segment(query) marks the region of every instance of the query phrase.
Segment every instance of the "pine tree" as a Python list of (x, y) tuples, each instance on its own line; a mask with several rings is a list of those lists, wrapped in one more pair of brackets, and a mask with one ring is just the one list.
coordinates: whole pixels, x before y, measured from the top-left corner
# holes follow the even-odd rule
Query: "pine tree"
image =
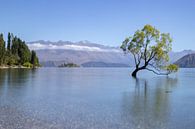
[(11, 48), (11, 33), (9, 31), (8, 35), (7, 46), (7, 51), (10, 52)]
[(0, 34), (0, 65), (3, 65), (5, 61), (5, 51), (6, 53), (5, 46), (5, 42), (3, 36), (3, 34)]
[(18, 56), (18, 50), (19, 46), (18, 39), (15, 35), (15, 37), (13, 37), (12, 41), (11, 52), (13, 55)]
[(39, 65), (39, 61), (37, 55), (36, 57), (36, 52), (33, 50), (32, 49), (31, 56), (31, 63), (33, 66), (34, 67), (38, 66)]

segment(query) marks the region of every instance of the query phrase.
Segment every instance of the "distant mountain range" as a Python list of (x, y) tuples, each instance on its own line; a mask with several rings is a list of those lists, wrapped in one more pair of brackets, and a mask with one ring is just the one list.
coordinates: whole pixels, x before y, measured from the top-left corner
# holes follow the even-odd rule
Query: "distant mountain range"
[[(94, 43), (87, 41), (72, 42), (68, 41), (61, 41), (55, 42), (39, 40), (40, 41), (36, 41), (27, 43), (27, 44), (31, 50), (32, 49), (36, 51), (41, 63), (44, 67), (56, 67), (62, 64), (67, 63), (74, 63), (79, 65), (83, 67), (121, 67), (134, 66), (134, 61), (132, 56), (130, 55), (125, 55), (119, 47), (114, 47), (102, 45), (95, 43)], [(185, 55), (195, 53), (195, 51), (189, 50), (183, 50), (185, 51), (177, 52), (170, 52), (170, 62), (173, 63)]]

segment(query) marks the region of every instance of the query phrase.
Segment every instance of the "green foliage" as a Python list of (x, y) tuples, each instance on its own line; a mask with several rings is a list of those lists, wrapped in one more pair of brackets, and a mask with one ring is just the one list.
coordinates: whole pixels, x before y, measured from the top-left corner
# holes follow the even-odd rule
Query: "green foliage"
[(20, 59), (19, 63), (22, 64), (26, 62), (30, 62), (31, 57), (31, 53), (28, 47), (25, 43), (26, 42), (24, 42), (20, 40), (19, 39), (19, 44), (18, 55), (20, 58)]
[(5, 64), (9, 65), (7, 66), (18, 65), (18, 57), (12, 54), (7, 54), (6, 58), (5, 59)]
[(0, 65), (4, 64), (5, 60), (5, 53), (6, 51), (5, 46), (5, 42), (3, 38), (3, 34), (0, 34)]
[(72, 63), (65, 63), (59, 66), (60, 67), (79, 67), (79, 65)]
[(18, 55), (18, 61), (21, 65), (22, 64), (26, 62), (30, 62), (31, 57), (31, 53), (28, 47), (25, 43), (25, 42), (20, 39), (16, 37), (14, 37), (12, 41), (12, 45), (11, 50), (12, 54), (16, 55), (17, 57)]
[(7, 51), (10, 52), (11, 48), (11, 33), (9, 31), (8, 35), (7, 46)]
[(178, 70), (178, 66), (174, 64), (171, 64), (165, 67), (165, 69), (170, 73), (179, 71)]
[(13, 55), (18, 55), (19, 44), (18, 39), (17, 37), (13, 37), (12, 41), (11, 52)]
[[(143, 69), (149, 69), (148, 66), (150, 66), (156, 69), (163, 68), (164, 68), (165, 64), (169, 61), (169, 57), (168, 53), (171, 51), (172, 45), (172, 40), (169, 33), (162, 33), (154, 27), (150, 25), (145, 25), (143, 29), (139, 30), (138, 29), (132, 37), (130, 37), (126, 38), (123, 42), (121, 46), (121, 49), (126, 53), (130, 53), (133, 55), (136, 67), (136, 72)], [(171, 72), (173, 71), (169, 71), (167, 72)], [(139, 65), (144, 64), (141, 66)], [(152, 71), (151, 68), (150, 71)]]
[(37, 55), (36, 57), (36, 52), (33, 50), (32, 49), (31, 56), (31, 63), (33, 66), (34, 67), (39, 66), (39, 61)]
[(34, 66), (29, 62), (25, 62), (23, 65), (23, 66), (28, 68), (32, 68)]
[(24, 41), (23, 41), (19, 38), (10, 33), (8, 33), (7, 48), (7, 50), (6, 51), (5, 42), (1, 33), (0, 35), (0, 65), (9, 65), (7, 66), (16, 65), (21, 65), (21, 64), (29, 67), (30, 66), (29, 63), (32, 62), (33, 64), (33, 66), (40, 66), (39, 63), (38, 56), (37, 58), (36, 53), (34, 50), (31, 55), (31, 52), (28, 47), (25, 43)]

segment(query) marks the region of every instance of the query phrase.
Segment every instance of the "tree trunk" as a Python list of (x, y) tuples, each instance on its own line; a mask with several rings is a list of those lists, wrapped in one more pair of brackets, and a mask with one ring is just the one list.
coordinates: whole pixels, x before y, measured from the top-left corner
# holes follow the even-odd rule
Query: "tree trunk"
[(146, 65), (143, 66), (138, 68), (136, 68), (132, 73), (132, 75), (135, 79), (137, 76), (137, 72), (146, 68)]
[(135, 79), (137, 75), (137, 72), (140, 70), (136, 68), (132, 73), (132, 75)]

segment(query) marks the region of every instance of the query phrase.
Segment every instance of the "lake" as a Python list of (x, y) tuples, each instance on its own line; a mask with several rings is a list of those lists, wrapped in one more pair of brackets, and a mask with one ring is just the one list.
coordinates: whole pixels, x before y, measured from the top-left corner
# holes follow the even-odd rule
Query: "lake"
[(138, 73), (138, 79), (135, 79), (130, 76), (132, 69), (128, 68), (53, 68), (42, 68), (34, 70), (24, 69), (0, 69), (0, 129), (31, 129), (88, 129), (169, 129), (195, 129), (195, 69), (182, 69), (176, 74), (169, 76), (157, 76), (149, 72), (142, 72)]

